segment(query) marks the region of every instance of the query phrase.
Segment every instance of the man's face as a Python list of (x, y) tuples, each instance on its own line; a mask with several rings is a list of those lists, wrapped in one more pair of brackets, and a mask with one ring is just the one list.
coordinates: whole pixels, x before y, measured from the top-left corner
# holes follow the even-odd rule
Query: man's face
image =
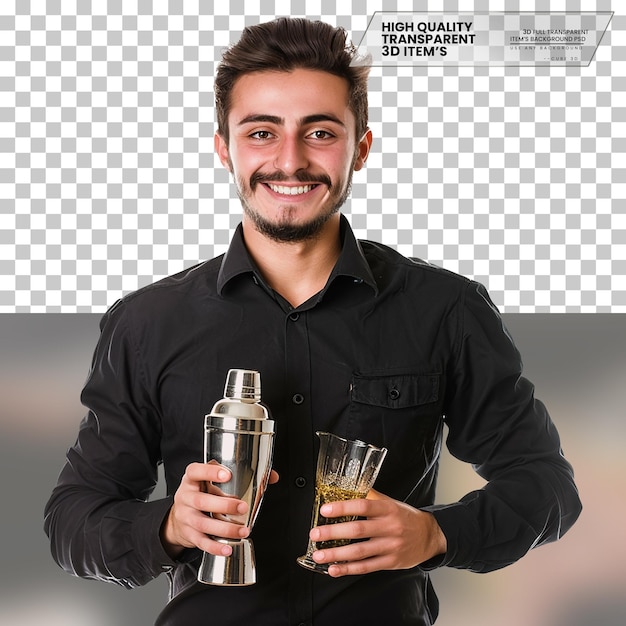
[(229, 137), (228, 146), (220, 135), (216, 135), (216, 150), (223, 164), (232, 172), (244, 210), (244, 222), (249, 219), (256, 230), (277, 241), (301, 241), (315, 236), (331, 216), (336, 213), (348, 196), (353, 171), (362, 168), (372, 143), (370, 131), (359, 142), (355, 136), (355, 119), (348, 106), (348, 84), (344, 79), (322, 71), (297, 69), (290, 72), (263, 71), (246, 74), (238, 79), (233, 89), (228, 119)]

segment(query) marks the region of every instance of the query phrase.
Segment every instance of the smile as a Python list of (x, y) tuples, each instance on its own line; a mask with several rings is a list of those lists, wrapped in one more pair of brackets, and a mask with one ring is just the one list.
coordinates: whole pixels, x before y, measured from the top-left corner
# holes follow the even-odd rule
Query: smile
[(307, 193), (318, 185), (289, 186), (277, 185), (269, 183), (266, 184), (273, 192), (284, 195), (301, 195)]

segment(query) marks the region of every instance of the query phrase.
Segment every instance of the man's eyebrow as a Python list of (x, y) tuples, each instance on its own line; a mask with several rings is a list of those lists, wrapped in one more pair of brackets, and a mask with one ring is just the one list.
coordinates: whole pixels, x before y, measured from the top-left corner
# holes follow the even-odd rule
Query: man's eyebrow
[(335, 116), (331, 114), (322, 113), (320, 114), (315, 114), (303, 117), (301, 121), (303, 125), (316, 123), (321, 122), (332, 122), (341, 126), (345, 128), (345, 123), (341, 120)]
[[(266, 114), (251, 114), (241, 119), (238, 123), (239, 126), (252, 123), (269, 123), (277, 125), (284, 125), (284, 118), (277, 116)], [(319, 113), (306, 116), (299, 121), (300, 125), (306, 125), (321, 122), (332, 122), (345, 128), (345, 123), (334, 115), (325, 113)]]
[(270, 123), (278, 125), (282, 125), (284, 122), (283, 118), (276, 116), (265, 114), (251, 114), (241, 119), (238, 123), (238, 125), (242, 125), (250, 123), (257, 123), (261, 122)]

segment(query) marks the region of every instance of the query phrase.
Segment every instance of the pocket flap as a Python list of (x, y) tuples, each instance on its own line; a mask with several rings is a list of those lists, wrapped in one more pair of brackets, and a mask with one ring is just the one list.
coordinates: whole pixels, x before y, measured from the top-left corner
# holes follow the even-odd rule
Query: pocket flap
[(436, 402), (439, 395), (439, 374), (401, 375), (370, 375), (354, 374), (352, 381), (351, 397), (354, 402), (389, 408), (406, 408)]

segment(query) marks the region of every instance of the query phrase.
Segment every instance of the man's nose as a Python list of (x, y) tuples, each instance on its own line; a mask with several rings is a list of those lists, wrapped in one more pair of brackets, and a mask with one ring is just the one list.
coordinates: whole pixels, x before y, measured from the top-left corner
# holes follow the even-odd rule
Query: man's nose
[(291, 175), (300, 170), (305, 169), (309, 166), (309, 161), (306, 152), (306, 147), (301, 139), (295, 136), (289, 136), (282, 139), (277, 149), (277, 153), (275, 157), (274, 166), (286, 175)]

